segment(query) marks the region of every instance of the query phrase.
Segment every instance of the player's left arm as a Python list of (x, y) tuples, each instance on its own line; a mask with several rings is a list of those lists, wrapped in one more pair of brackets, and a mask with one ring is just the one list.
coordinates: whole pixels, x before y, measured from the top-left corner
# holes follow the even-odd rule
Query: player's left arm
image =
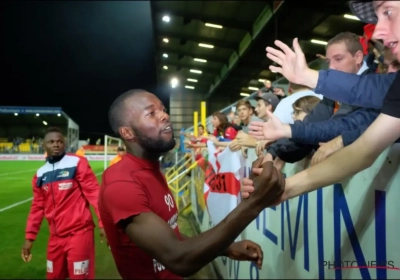
[[(246, 240), (245, 240), (241, 242), (234, 242), (220, 255), (235, 259), (234, 258), (233, 256), (237, 251), (241, 251), (243, 246), (243, 244), (242, 242), (250, 242), (258, 246), (258, 245), (250, 241)], [(180, 233), (182, 240), (183, 241), (189, 239), (190, 239), (190, 237), (181, 233)]]
[(98, 218), (98, 223), (100, 228), (103, 228), (100, 215), (99, 216), (98, 203), (98, 197), (100, 188), (97, 179), (86, 158), (81, 157), (78, 163), (76, 176), (75, 178), (78, 182), (81, 187), (83, 194), (90, 204), (93, 207)]
[(286, 185), (284, 199), (290, 199), (298, 196), (332, 184), (338, 182), (363, 170), (371, 166), (379, 155), (388, 147), (398, 139), (400, 135), (400, 119), (384, 114), (380, 114), (376, 121), (352, 144), (338, 151), (318, 164), (286, 179)]

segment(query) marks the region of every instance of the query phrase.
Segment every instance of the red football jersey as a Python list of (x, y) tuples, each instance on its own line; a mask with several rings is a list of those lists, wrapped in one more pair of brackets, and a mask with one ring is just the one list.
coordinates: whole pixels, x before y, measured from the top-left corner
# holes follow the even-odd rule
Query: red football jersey
[(118, 271), (123, 279), (182, 279), (182, 278), (167, 270), (163, 265), (146, 253), (130, 240), (128, 236), (119, 225), (119, 221), (144, 212), (152, 212), (156, 214), (171, 226), (179, 239), (182, 240), (177, 223), (178, 217), (177, 207), (164, 177), (160, 170), (159, 162), (150, 162), (127, 154), (119, 163), (110, 167), (105, 171), (99, 199), (99, 209), (103, 224), (107, 237)]

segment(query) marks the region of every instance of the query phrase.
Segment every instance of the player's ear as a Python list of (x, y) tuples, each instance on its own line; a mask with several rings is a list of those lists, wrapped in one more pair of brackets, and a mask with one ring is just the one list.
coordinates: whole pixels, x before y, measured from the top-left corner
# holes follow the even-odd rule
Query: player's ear
[(136, 139), (136, 136), (132, 129), (128, 127), (120, 127), (118, 131), (119, 131), (120, 136), (124, 139), (131, 141)]

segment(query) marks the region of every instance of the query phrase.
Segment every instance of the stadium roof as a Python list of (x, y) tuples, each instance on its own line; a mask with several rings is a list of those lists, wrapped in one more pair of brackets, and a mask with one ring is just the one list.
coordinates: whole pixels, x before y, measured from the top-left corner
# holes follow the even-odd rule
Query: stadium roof
[(16, 114), (14, 113), (21, 114), (60, 114), (63, 112), (62, 111), (61, 107), (35, 107), (15, 106), (0, 106), (0, 114)]
[[(152, 1), (154, 29), (157, 52), (156, 56), (157, 62), (159, 81), (161, 85), (169, 85), (171, 78), (176, 76), (180, 81), (181, 86), (188, 85), (194, 87), (193, 91), (209, 98), (209, 103), (215, 97), (222, 96), (226, 99), (227, 105), (239, 99), (241, 92), (246, 93), (254, 92), (249, 87), (261, 88), (260, 79), (276, 80), (282, 76), (271, 72), (267, 67), (272, 63), (265, 55), (265, 46), (272, 46), (275, 39), (279, 39), (291, 45), (292, 39), (298, 37), (309, 62), (316, 59), (316, 54), (325, 54), (325, 42), (342, 31), (350, 31), (362, 35), (363, 29), (363, 23), (344, 14), (351, 14), (347, 1), (326, 1), (322, 2), (309, 1)], [(311, 42), (312, 39), (322, 41), (320, 44)], [(201, 75), (190, 70), (201, 70)], [(198, 44), (206, 44), (211, 46), (202, 47)], [(197, 82), (187, 81), (194, 78)]]
[(26, 125), (30, 125), (34, 126), (38, 125), (61, 126), (66, 124), (70, 118), (60, 107), (34, 107), (12, 106), (0, 106), (0, 124), (10, 126)]

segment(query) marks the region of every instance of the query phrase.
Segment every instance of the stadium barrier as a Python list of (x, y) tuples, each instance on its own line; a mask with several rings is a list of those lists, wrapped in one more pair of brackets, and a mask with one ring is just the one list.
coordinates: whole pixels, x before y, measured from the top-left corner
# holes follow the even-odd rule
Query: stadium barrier
[[(399, 186), (400, 182), (399, 164), (400, 156), (400, 144), (395, 144), (380, 155), (371, 167), (344, 181), (290, 200), (277, 206), (266, 209), (245, 229), (239, 238), (251, 240), (260, 244), (264, 253), (264, 260), (262, 270), (258, 270), (254, 264), (247, 262), (237, 262), (223, 257), (216, 259), (216, 265), (223, 279), (301, 279), (400, 279), (400, 246), (398, 235), (400, 228), (398, 216), (400, 205), (398, 201), (400, 194)], [(208, 158), (198, 159), (198, 166), (193, 172), (193, 182), (191, 190), (192, 210), (201, 231), (208, 230), (224, 218), (240, 201), (239, 180), (249, 174), (251, 163), (257, 158), (253, 149), (248, 150), (247, 158), (241, 157), (240, 152), (232, 153), (227, 149), (221, 153), (215, 153), (215, 149), (209, 148)], [(282, 171), (286, 177), (302, 171), (308, 164), (306, 159), (295, 164), (286, 164)]]
[[(105, 146), (103, 145), (84, 145), (82, 146), (85, 151), (85, 153), (95, 154), (96, 153), (104, 153), (105, 151)], [(107, 151), (108, 153), (112, 153), (115, 155), (119, 146), (120, 145), (107, 145)]]
[[(0, 153), (0, 161), (42, 161), (46, 160), (44, 155), (32, 154), (19, 154), (7, 155), (3, 154), (2, 156)], [(86, 158), (90, 161), (104, 161), (105, 157), (104, 155), (85, 155)], [(112, 160), (115, 156), (116, 155), (108, 155), (106, 160)]]
[[(178, 168), (171, 168), (172, 172), (167, 172), (165, 175), (167, 182), (178, 208), (178, 213), (183, 213), (186, 209), (190, 213), (191, 200), (190, 195), (190, 185), (191, 181), (189, 177), (185, 176), (191, 174), (192, 170), (196, 168), (198, 164), (197, 162), (192, 160), (192, 158), (190, 158), (184, 162), (178, 162), (175, 166)], [(180, 171), (180, 174), (176, 173)], [(169, 176), (166, 174), (169, 173)], [(185, 160), (185, 158), (182, 159)]]

